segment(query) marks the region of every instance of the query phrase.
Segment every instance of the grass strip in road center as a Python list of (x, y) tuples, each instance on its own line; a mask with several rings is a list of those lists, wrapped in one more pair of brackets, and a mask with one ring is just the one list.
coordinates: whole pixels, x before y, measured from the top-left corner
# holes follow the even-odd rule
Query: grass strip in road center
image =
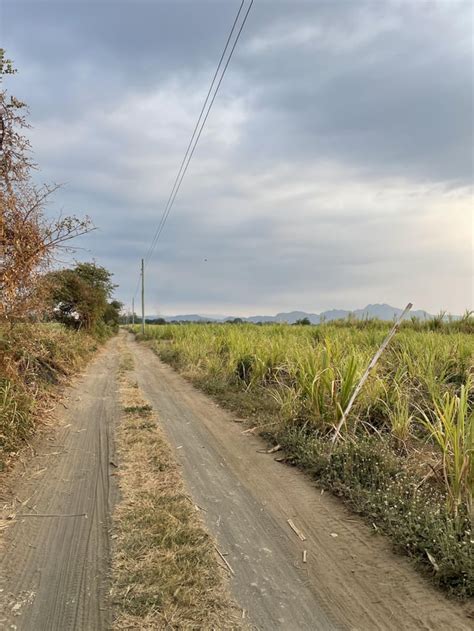
[(120, 370), (120, 388), (123, 417), (117, 432), (119, 465), (117, 469), (121, 498), (114, 515), (114, 547), (112, 571), (112, 596), (115, 612), (114, 629), (241, 629), (238, 611), (227, 594), (224, 571), (220, 565), (212, 539), (205, 530), (197, 513), (198, 509), (186, 494), (178, 467), (160, 430), (157, 417), (133, 380), (133, 360), (129, 354), (123, 354)]

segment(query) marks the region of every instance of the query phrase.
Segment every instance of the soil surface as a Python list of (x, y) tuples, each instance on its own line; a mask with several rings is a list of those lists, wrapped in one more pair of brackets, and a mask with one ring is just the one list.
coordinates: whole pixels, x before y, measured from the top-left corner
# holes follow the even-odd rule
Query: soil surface
[[(287, 631), (347, 629), (363, 631), (382, 630), (465, 630), (473, 628), (462, 606), (445, 598), (414, 572), (408, 561), (393, 554), (388, 544), (327, 493), (323, 494), (305, 475), (274, 460), (275, 455), (260, 453), (266, 446), (258, 437), (243, 433), (244, 426), (158, 359), (150, 349), (136, 343), (129, 334), (120, 334), (135, 360), (135, 376), (145, 395), (158, 413), (159, 421), (179, 461), (188, 490), (229, 566), (229, 579), (234, 598), (241, 607), (245, 621), (261, 631), (280, 629)], [(118, 339), (109, 342), (68, 393), (58, 419), (60, 427), (34, 443), (35, 452), (13, 484), (7, 504), (0, 502), (1, 516), (14, 515), (3, 532), (0, 553), (0, 629), (39, 631), (100, 631), (110, 628), (107, 575), (109, 568), (110, 520), (115, 494), (113, 479), (116, 462), (113, 453), (113, 426), (120, 417), (117, 391)], [(305, 539), (301, 540), (288, 523), (289, 519)]]
[(0, 629), (34, 631), (102, 630), (108, 628), (110, 623), (107, 576), (109, 568), (110, 516), (114, 501), (113, 468), (113, 427), (119, 415), (116, 381), (117, 343), (116, 339), (110, 341), (89, 366), (83, 377), (76, 380), (74, 387), (68, 388), (63, 404), (58, 404), (57, 430), (48, 432), (33, 443), (35, 455), (26, 462), (17, 475), (5, 505), (0, 501), (0, 515), (13, 517), (2, 536), (0, 551)]

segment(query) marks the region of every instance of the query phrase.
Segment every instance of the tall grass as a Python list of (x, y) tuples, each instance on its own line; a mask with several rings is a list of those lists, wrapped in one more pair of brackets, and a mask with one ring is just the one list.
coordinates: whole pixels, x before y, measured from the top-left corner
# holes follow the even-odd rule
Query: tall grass
[(434, 401), (434, 422), (423, 412), (422, 422), (428, 433), (440, 450), (442, 457), (442, 470), (448, 497), (448, 503), (457, 519), (460, 508), (464, 503), (468, 508), (472, 527), (474, 527), (473, 499), (474, 481), (474, 413), (469, 403), (470, 379), (467, 385), (461, 385), (459, 395), (446, 392), (440, 401)]
[[(33, 400), (23, 392), (11, 381), (7, 379), (0, 379), (0, 451), (8, 452), (14, 450), (20, 441), (28, 437), (32, 426), (32, 418)], [(0, 459), (0, 471), (1, 469), (1, 457)]]
[(33, 432), (41, 410), (45, 409), (47, 401), (54, 389), (64, 378), (73, 373), (97, 346), (96, 340), (86, 334), (67, 329), (57, 324), (19, 324), (11, 327), (0, 327), (0, 472), (5, 465), (11, 453), (18, 449), (21, 445)]
[[(361, 325), (326, 324), (316, 327), (277, 325), (262, 326), (246, 325), (181, 325), (147, 326), (145, 336), (150, 339), (167, 341), (169, 352), (174, 353), (190, 375), (218, 376), (223, 381), (254, 391), (266, 389), (278, 404), (284, 421), (292, 425), (309, 427), (324, 438), (340, 417), (372, 355), (382, 341), (390, 325), (386, 323), (364, 321)], [(462, 421), (466, 436), (471, 436), (472, 418), (472, 398), (471, 375), (474, 353), (474, 336), (452, 331), (448, 322), (448, 332), (406, 325), (386, 351), (356, 402), (345, 432), (381, 433), (406, 444), (427, 440), (442, 448), (444, 462), (449, 470), (463, 462), (463, 477), (467, 479), (465, 471), (472, 466), (472, 447), (467, 439), (460, 440), (440, 431), (448, 423), (457, 427)], [(442, 440), (456, 441), (456, 449), (442, 444)], [(355, 430), (356, 421), (361, 422), (361, 429)], [(456, 423), (451, 419), (456, 411)], [(445, 480), (453, 479), (450, 473)]]
[[(343, 446), (332, 454), (326, 448), (329, 438), (369, 361), (385, 337), (391, 324), (376, 321), (329, 323), (318, 326), (198, 324), (147, 326), (145, 334), (163, 358), (178, 367), (198, 383), (217, 383), (254, 401), (271, 399), (276, 410), (276, 418), (271, 431), (276, 440), (296, 448), (294, 460), (327, 480), (346, 497), (355, 498), (361, 512), (376, 515), (394, 538), (404, 542), (402, 547), (428, 564), (427, 552), (438, 559), (437, 581), (462, 594), (474, 593), (474, 573), (471, 537), (473, 514), (474, 459), (473, 375), (474, 339), (471, 316), (459, 321), (446, 322), (442, 318), (424, 323), (405, 323), (384, 353), (355, 402), (345, 427)], [(409, 514), (419, 511), (415, 518), (408, 520), (401, 510), (402, 505)], [(427, 510), (436, 511), (437, 519), (427, 517)], [(447, 557), (441, 566), (439, 556)]]

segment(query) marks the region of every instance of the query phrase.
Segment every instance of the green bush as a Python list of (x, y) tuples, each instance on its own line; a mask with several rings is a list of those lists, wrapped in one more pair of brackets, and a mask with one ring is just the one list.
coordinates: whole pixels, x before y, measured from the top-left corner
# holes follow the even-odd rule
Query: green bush
[(395, 547), (409, 555), (425, 572), (429, 573), (435, 583), (462, 598), (474, 597), (474, 560), (471, 527), (466, 509), (454, 520), (447, 507), (445, 495), (435, 486), (428, 484), (420, 485), (417, 476), (408, 474), (401, 458), (397, 457), (389, 446), (373, 438), (340, 444), (332, 451), (326, 441), (314, 437), (299, 429), (290, 428), (279, 432), (274, 438), (287, 449), (290, 462), (304, 468), (324, 486), (343, 498), (377, 530), (391, 537)]

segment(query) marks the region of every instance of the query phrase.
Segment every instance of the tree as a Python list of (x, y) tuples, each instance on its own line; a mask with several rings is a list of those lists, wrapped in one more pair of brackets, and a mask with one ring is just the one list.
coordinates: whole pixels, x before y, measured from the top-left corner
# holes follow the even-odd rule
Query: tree
[(113, 274), (103, 267), (99, 266), (94, 262), (90, 263), (85, 262), (76, 264), (74, 271), (77, 275), (93, 289), (103, 294), (106, 299), (110, 299), (117, 286), (112, 281)]
[[(152, 319), (146, 319), (146, 323), (148, 324), (159, 325), (165, 325), (168, 323), (167, 322), (164, 318), (160, 317)], [(137, 315), (135, 313), (135, 320), (138, 321), (139, 319)]]
[(79, 263), (72, 269), (64, 269), (48, 273), (44, 279), (50, 314), (53, 318), (69, 326), (89, 330), (96, 328), (100, 322), (114, 327), (118, 326), (120, 311), (123, 305), (115, 300), (109, 301), (116, 286), (111, 281), (112, 274), (104, 268), (93, 263)]
[(308, 317), (303, 317), (305, 318), (300, 319), (295, 322), (295, 325), (311, 325), (311, 322)]
[(105, 324), (112, 327), (112, 328), (117, 329), (121, 321), (121, 312), (124, 304), (116, 300), (112, 300), (112, 301), (108, 303), (106, 310), (103, 317)]
[[(35, 186), (30, 174), (35, 165), (30, 158), (30, 144), (22, 132), (29, 127), (26, 119), (27, 105), (0, 89), (0, 317), (0, 321), (26, 317), (39, 312), (44, 297), (40, 290), (42, 275), (51, 263), (58, 248), (68, 247), (67, 243), (72, 239), (91, 230), (92, 226), (90, 218), (81, 219), (74, 216), (61, 217), (51, 220), (46, 218), (44, 211), (48, 198), (58, 189), (57, 185)], [(7, 59), (4, 50), (0, 48), (0, 85), (5, 75), (14, 75), (16, 71), (11, 60)]]

